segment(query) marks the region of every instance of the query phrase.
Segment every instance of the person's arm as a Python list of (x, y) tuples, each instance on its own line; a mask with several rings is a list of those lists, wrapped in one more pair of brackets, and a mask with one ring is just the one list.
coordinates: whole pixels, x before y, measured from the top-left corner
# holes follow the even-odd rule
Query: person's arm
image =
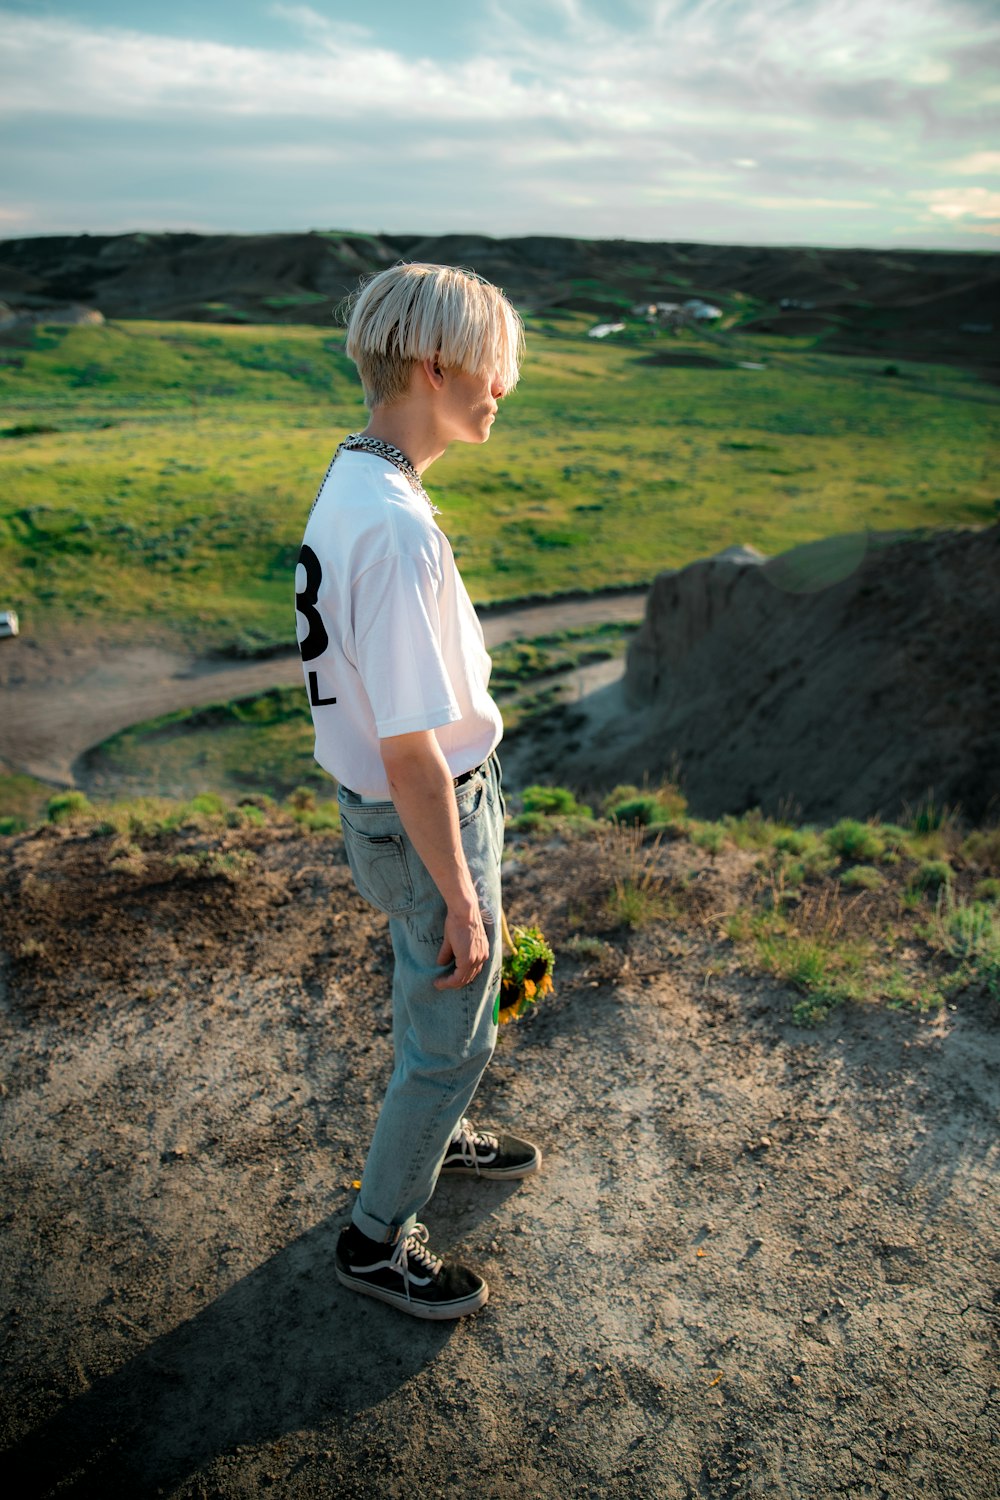
[(447, 908), (443, 942), (436, 961), (442, 966), (454, 960), (454, 973), (435, 981), (436, 989), (461, 988), (475, 978), (488, 960), (489, 948), (478, 899), (462, 847), (453, 779), (433, 731), (427, 730), (386, 737), (380, 741), (381, 756), (388, 778), (391, 796), (407, 834), (439, 890)]

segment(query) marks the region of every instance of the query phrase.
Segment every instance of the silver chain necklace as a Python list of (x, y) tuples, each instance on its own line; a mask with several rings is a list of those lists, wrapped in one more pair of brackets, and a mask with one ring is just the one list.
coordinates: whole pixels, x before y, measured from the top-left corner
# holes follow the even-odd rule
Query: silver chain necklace
[(406, 478), (414, 492), (423, 498), (434, 515), (440, 514), (439, 508), (435, 505), (426, 491), (415, 467), (397, 447), (383, 440), (359, 432), (350, 435), (338, 445), (327, 473), (327, 478), (339, 454), (344, 451), (356, 451), (372, 453), (388, 462), (398, 469)]

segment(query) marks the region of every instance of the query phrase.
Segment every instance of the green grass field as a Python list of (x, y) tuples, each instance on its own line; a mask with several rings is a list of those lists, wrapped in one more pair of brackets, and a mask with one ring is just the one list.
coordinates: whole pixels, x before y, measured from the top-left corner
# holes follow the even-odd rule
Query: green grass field
[[(455, 448), (431, 471), (429, 482), (474, 599), (484, 601), (639, 581), (739, 541), (771, 553), (836, 531), (987, 523), (997, 516), (997, 479), (987, 470), (1000, 393), (958, 369), (905, 364), (890, 378), (881, 362), (824, 355), (819, 344), (739, 334), (656, 336), (632, 327), (620, 342), (588, 340), (586, 316), (562, 313), (528, 322), (528, 355), (521, 384), (504, 406), (486, 452)], [(260, 639), (291, 639), (291, 574), (308, 508), (339, 436), (364, 424), (359, 388), (338, 330), (134, 322), (94, 328), (37, 328), (25, 346), (0, 348), (0, 572), (3, 606), (19, 609), (25, 634), (46, 635), (89, 625), (183, 638), (193, 648), (218, 648), (251, 632)], [(716, 354), (724, 367), (687, 369), (641, 363), (650, 353)], [(762, 362), (763, 370), (739, 369), (738, 360)]]

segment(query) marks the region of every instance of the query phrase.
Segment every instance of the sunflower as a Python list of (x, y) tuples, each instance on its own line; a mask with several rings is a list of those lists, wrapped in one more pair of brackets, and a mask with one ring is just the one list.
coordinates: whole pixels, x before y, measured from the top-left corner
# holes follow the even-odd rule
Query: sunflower
[(501, 986), (494, 1010), (494, 1018), (500, 1024), (505, 1024), (521, 1016), (527, 1007), (553, 991), (552, 974), (555, 955), (537, 926), (509, 928), (504, 915), (502, 924), (505, 952), (502, 965)]

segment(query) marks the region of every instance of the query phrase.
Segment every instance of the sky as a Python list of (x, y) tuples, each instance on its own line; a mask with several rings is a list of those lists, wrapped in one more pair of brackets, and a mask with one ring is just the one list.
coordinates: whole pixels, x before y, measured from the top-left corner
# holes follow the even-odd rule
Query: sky
[(147, 230), (255, 232), (340, 228), (374, 232), (542, 234), (720, 243), (994, 250), (1000, 247), (1000, 9), (995, 0), (477, 0), (290, 3), (260, 0), (0, 0), (0, 236)]

